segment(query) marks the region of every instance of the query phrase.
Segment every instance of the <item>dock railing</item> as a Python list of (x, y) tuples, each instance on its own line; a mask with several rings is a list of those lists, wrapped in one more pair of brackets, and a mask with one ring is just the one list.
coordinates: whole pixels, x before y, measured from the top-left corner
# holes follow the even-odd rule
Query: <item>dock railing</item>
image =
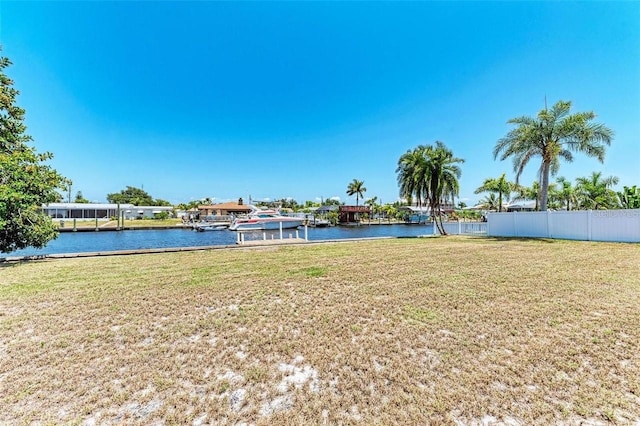
[[(446, 232), (451, 235), (487, 235), (487, 222), (471, 222), (453, 221), (451, 222), (443, 222), (443, 225)], [(437, 227), (433, 225), (433, 234), (438, 235), (439, 233)]]
[[(282, 222), (279, 222), (279, 230), (275, 231), (259, 230), (237, 230), (237, 244), (242, 245), (248, 242), (259, 243), (261, 242), (267, 244), (304, 242), (308, 241), (308, 226), (304, 225), (304, 237), (302, 240), (300, 237), (299, 229), (291, 230), (286, 230), (287, 238), (285, 238), (285, 230), (283, 230)], [(250, 239), (246, 239), (248, 235)], [(293, 232), (287, 232), (289, 231), (295, 231)]]

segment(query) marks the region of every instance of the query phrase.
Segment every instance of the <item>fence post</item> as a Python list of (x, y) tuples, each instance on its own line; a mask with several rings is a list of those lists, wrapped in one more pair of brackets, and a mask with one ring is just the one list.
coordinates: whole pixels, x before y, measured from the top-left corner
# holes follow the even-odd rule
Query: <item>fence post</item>
[(587, 234), (588, 240), (589, 241), (593, 240), (592, 239), (592, 211), (590, 208), (587, 212), (587, 224), (588, 230), (587, 229), (588, 236)]
[(551, 223), (550, 215), (550, 211), (548, 210), (546, 210), (546, 218), (547, 236), (548, 238), (552, 238), (551, 231), (551, 226), (550, 221)]
[(458, 220), (458, 235), (461, 235), (462, 234), (461, 227), (462, 226), (459, 217)]
[(279, 222), (279, 232), (280, 240), (284, 239), (283, 238), (283, 227), (282, 222), (283, 221)]
[(305, 241), (308, 241), (308, 227), (306, 223), (304, 228), (305, 232)]

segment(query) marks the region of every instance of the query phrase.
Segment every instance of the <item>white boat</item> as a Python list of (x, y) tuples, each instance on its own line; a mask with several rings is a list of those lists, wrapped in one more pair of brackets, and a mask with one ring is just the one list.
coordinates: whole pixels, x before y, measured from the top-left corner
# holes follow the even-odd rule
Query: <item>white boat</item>
[(210, 231), (220, 231), (225, 230), (229, 227), (227, 226), (229, 225), (225, 224), (205, 223), (207, 222), (203, 223), (198, 223), (194, 225), (194, 229), (199, 232)]
[(257, 230), (273, 230), (297, 228), (303, 224), (304, 218), (285, 216), (281, 215), (277, 210), (261, 210), (251, 206), (255, 209), (245, 217), (239, 217), (233, 220), (228, 229), (234, 231)]
[(232, 220), (232, 216), (209, 215), (204, 217), (201, 221), (193, 224), (193, 229), (197, 231), (215, 231), (224, 230), (228, 228)]

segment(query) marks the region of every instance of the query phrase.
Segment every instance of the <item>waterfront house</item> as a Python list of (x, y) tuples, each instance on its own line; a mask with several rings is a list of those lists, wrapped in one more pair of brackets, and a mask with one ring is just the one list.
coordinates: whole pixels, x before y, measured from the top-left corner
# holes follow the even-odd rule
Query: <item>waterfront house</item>
[(350, 206), (342, 205), (338, 207), (338, 220), (340, 224), (358, 223), (362, 217), (363, 214), (370, 214), (370, 208), (367, 206)]
[(211, 205), (202, 205), (198, 206), (198, 209), (200, 217), (203, 218), (207, 216), (223, 216), (247, 214), (253, 210), (249, 206), (244, 204), (242, 198), (239, 198), (238, 202), (229, 202)]
[(153, 218), (158, 214), (168, 212), (171, 216), (173, 211), (173, 206), (136, 206), (132, 204), (90, 203), (50, 203), (42, 207), (45, 214), (55, 219), (108, 219), (117, 217), (118, 213), (123, 214), (125, 219), (148, 218)]
[(312, 211), (314, 215), (320, 217), (325, 217), (331, 212), (337, 212), (339, 207), (338, 205), (333, 204), (331, 205), (323, 205), (319, 207)]
[(503, 207), (503, 211), (512, 212), (535, 211), (537, 202), (534, 200), (518, 200), (520, 201), (515, 201)]

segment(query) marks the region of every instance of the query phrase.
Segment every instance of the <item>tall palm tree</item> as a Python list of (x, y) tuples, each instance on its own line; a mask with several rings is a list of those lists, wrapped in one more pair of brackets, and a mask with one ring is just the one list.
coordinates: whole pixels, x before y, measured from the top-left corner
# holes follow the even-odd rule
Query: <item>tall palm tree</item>
[(575, 188), (570, 184), (572, 183), (562, 176), (556, 179), (559, 186), (557, 192), (558, 196), (565, 206), (567, 211), (570, 211), (573, 203), (574, 207), (577, 203), (577, 196)]
[(400, 196), (408, 200), (415, 198), (417, 207), (421, 207), (423, 199), (427, 191), (426, 184), (427, 180), (426, 175), (427, 171), (426, 162), (426, 156), (427, 146), (423, 145), (417, 147), (408, 151), (400, 157), (396, 171), (398, 184), (400, 189)]
[(380, 206), (376, 203), (378, 202), (378, 198), (379, 197), (375, 196), (365, 201), (364, 205), (365, 204), (366, 205), (370, 208), (369, 221), (371, 221), (372, 216), (376, 216), (374, 215), (379, 212)]
[(499, 203), (498, 199), (495, 194), (496, 193), (490, 193), (478, 202), (480, 207), (481, 205), (484, 209), (489, 210), (498, 210)]
[(502, 213), (503, 196), (505, 197), (505, 201), (509, 202), (510, 195), (514, 188), (514, 184), (510, 182), (506, 179), (506, 174), (504, 173), (498, 178), (490, 178), (486, 179), (480, 187), (476, 189), (474, 193), (477, 194), (485, 192), (494, 193), (498, 194), (498, 211)]
[(594, 210), (615, 208), (618, 207), (616, 193), (610, 188), (618, 183), (618, 178), (614, 176), (603, 178), (601, 172), (594, 172), (588, 177), (580, 177), (576, 179), (576, 188), (580, 202), (581, 208)]
[(434, 218), (434, 224), (442, 235), (447, 235), (442, 224), (442, 217), (441, 206), (442, 200), (452, 199), (459, 191), (459, 179), (462, 172), (457, 164), (465, 161), (454, 156), (451, 150), (442, 142), (436, 140), (435, 145), (420, 145), (412, 151), (408, 151), (400, 157), (396, 171), (398, 175), (398, 182), (400, 189), (400, 195), (405, 197), (414, 194), (419, 202), (427, 199), (431, 213)]
[(372, 208), (376, 206), (377, 204), (378, 198), (379, 197), (375, 196), (365, 201), (365, 203), (364, 204)]
[(538, 113), (537, 118), (524, 116), (511, 119), (507, 123), (517, 125), (506, 136), (498, 140), (493, 152), (495, 158), (500, 157), (500, 161), (512, 156), (517, 185), (524, 168), (533, 157), (540, 156), (542, 160), (539, 172), (539, 177), (541, 193), (539, 203), (541, 210), (546, 210), (549, 186), (549, 176), (557, 174), (561, 158), (570, 163), (573, 159), (573, 152), (580, 152), (596, 158), (602, 163), (605, 153), (605, 145), (609, 146), (614, 132), (602, 124), (591, 122), (597, 116), (592, 112), (581, 112), (570, 115), (571, 102), (559, 101), (550, 109), (545, 108)]
[(360, 181), (354, 178), (353, 181), (349, 183), (347, 189), (346, 193), (350, 196), (356, 195), (356, 207), (358, 204), (359, 198), (362, 198), (367, 189), (364, 186), (364, 181)]

